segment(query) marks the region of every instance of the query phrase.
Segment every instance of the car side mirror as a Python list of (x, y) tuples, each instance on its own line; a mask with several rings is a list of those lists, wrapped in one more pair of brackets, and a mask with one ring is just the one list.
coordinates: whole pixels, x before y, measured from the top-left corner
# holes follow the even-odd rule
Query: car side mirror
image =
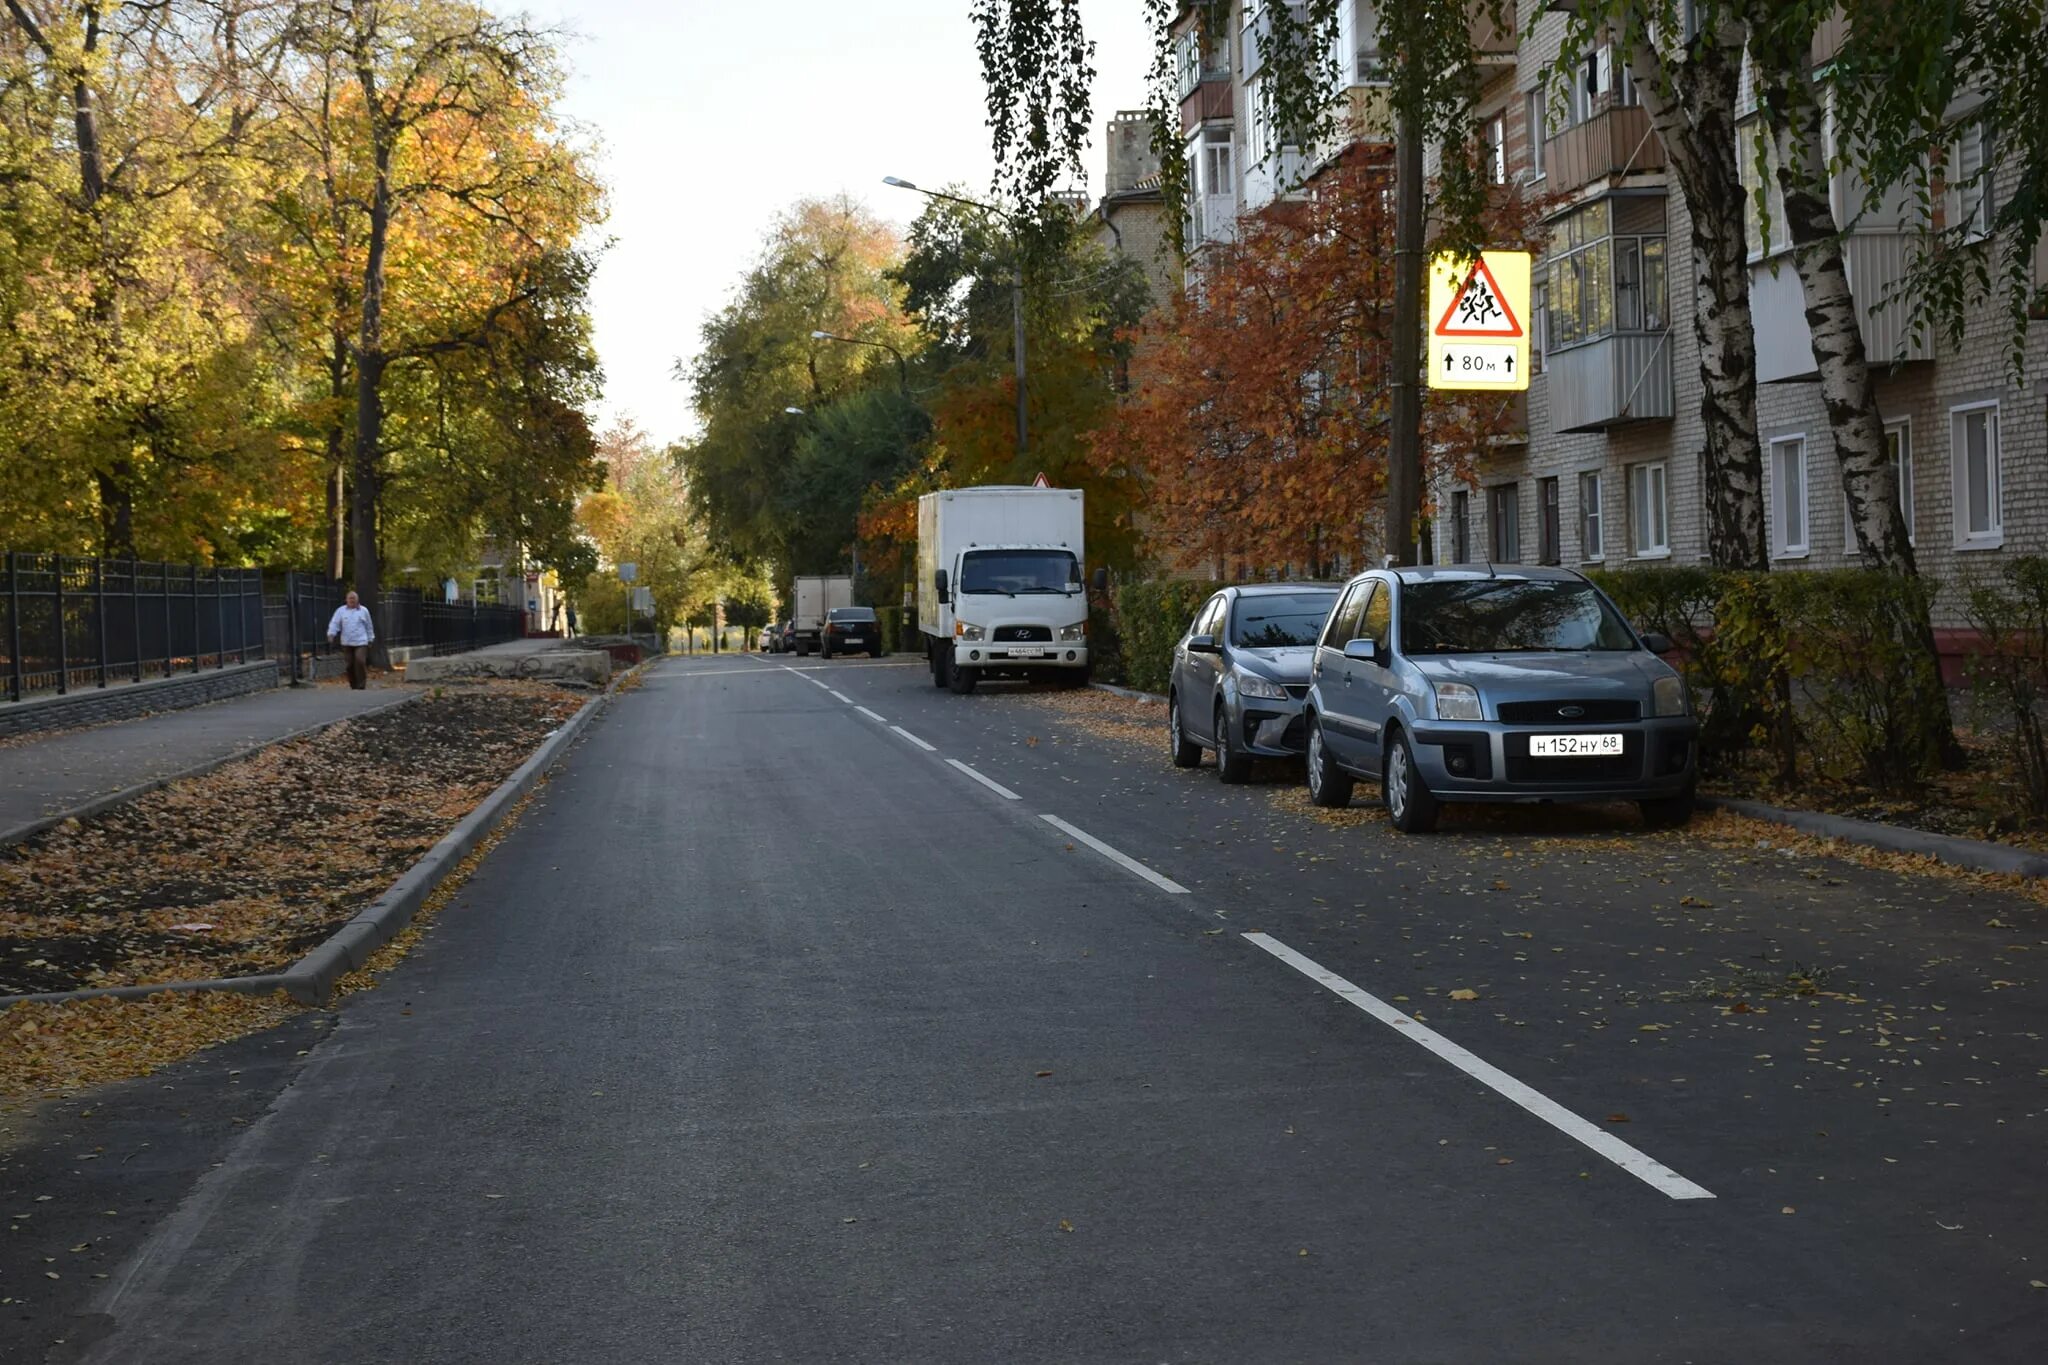
[(1646, 632), (1641, 637), (1644, 647), (1652, 653), (1660, 655), (1672, 652), (1676, 646), (1670, 637), (1660, 632)]
[(1346, 658), (1368, 663), (1377, 664), (1384, 662), (1384, 652), (1379, 642), (1370, 638), (1357, 638), (1347, 642), (1342, 652)]
[(1092, 573), (1091, 583), (1094, 590), (1098, 592), (1106, 591), (1107, 583), (1107, 568), (1099, 567)]
[(1189, 637), (1186, 647), (1189, 653), (1208, 654), (1221, 654), (1221, 649), (1215, 637), (1209, 634), (1200, 634)]
[(943, 569), (936, 569), (934, 573), (934, 587), (938, 602), (943, 605), (950, 603), (949, 587), (947, 571)]

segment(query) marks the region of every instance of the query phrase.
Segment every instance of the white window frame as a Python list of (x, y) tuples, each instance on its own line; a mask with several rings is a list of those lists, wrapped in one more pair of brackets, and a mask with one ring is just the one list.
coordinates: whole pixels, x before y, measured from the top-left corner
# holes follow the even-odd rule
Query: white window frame
[[(1671, 554), (1669, 527), (1669, 487), (1668, 464), (1664, 461), (1648, 461), (1627, 466), (1625, 472), (1628, 515), (1628, 528), (1631, 557), (1638, 559), (1668, 559)], [(1638, 490), (1649, 488), (1653, 483), (1657, 498), (1654, 527), (1645, 526), (1648, 503)]]
[(1604, 512), (1604, 476), (1601, 470), (1580, 471), (1577, 477), (1579, 504), (1579, 533), (1581, 558), (1583, 562), (1598, 563), (1605, 561)]
[[(1804, 431), (1777, 435), (1770, 438), (1768, 468), (1772, 555), (1777, 559), (1805, 559), (1811, 552), (1811, 511), (1808, 440)], [(1799, 500), (1797, 538), (1788, 525), (1787, 496), (1795, 483)], [(1796, 479), (1787, 476), (1784, 460), (1788, 449), (1796, 460)]]
[[(1994, 149), (1989, 135), (1982, 122), (1971, 122), (1962, 128), (1950, 148), (1951, 166), (1959, 173), (1957, 182), (1949, 187), (1947, 195), (1950, 227), (1961, 229), (1966, 242), (1980, 241), (1990, 236), (1995, 212), (1995, 202), (1992, 190)], [(1962, 176), (1965, 145), (1975, 145), (1977, 169)]]
[(1521, 564), (1519, 482), (1488, 486), (1486, 503), (1488, 542), (1487, 562)]
[[(2003, 481), (1999, 399), (1990, 399), (1952, 405), (1949, 410), (1951, 466), (1953, 496), (1952, 515), (1955, 550), (1962, 551), (1997, 549), (2003, 545)], [(1981, 415), (1986, 419), (1988, 467), (1987, 474), (1990, 525), (1982, 532), (1970, 529), (1968, 454), (1965, 432), (1969, 418)]]
[[(1894, 473), (1901, 514), (1905, 522), (1910, 546), (1918, 547), (1916, 510), (1915, 473), (1913, 465), (1912, 419), (1908, 417), (1884, 422), (1884, 429), (1888, 447), (1894, 433), (1898, 436), (1898, 453), (1894, 461)], [(1845, 557), (1860, 557), (1861, 542), (1855, 527), (1845, 490), (1843, 501), (1843, 553)]]
[(1485, 159), (1484, 172), (1486, 183), (1494, 185), (1506, 185), (1508, 180), (1506, 111), (1500, 110), (1480, 118), (1481, 151)]
[(1525, 134), (1529, 149), (1528, 179), (1544, 179), (1547, 175), (1543, 146), (1547, 133), (1548, 116), (1547, 93), (1541, 86), (1525, 92)]

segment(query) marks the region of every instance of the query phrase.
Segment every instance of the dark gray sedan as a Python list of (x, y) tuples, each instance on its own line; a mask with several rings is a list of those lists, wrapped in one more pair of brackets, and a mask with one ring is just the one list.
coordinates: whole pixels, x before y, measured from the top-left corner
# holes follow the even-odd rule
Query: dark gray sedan
[(1305, 736), (1301, 715), (1316, 641), (1339, 591), (1330, 585), (1260, 584), (1225, 588), (1205, 603), (1176, 647), (1169, 691), (1169, 746), (1176, 767), (1198, 766), (1204, 747), (1216, 750), (1218, 775), (1229, 784), (1246, 780), (1253, 757), (1291, 757), (1304, 752)]
[(1481, 566), (1378, 570), (1351, 580), (1317, 643), (1307, 706), (1307, 767), (1311, 799), (1320, 806), (1346, 805), (1356, 778), (1379, 783), (1392, 824), (1404, 832), (1429, 831), (1445, 801), (1635, 801), (1651, 827), (1684, 823), (1694, 806), (1696, 723), (1682, 677), (1656, 656), (1671, 646), (1660, 636), (1639, 637), (1599, 589), (1579, 574), (1559, 569)]

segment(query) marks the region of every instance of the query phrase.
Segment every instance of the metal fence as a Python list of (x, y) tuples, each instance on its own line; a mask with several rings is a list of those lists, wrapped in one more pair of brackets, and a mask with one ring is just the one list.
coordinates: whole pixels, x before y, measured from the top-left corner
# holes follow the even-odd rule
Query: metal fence
[(0, 599), (0, 650), (4, 650), (5, 684), (10, 701), (39, 692), (67, 693), (73, 689), (201, 670), (264, 657), (263, 586), (261, 572), (8, 551)]
[[(317, 658), (337, 651), (326, 640), (326, 626), (348, 592), (347, 585), (316, 574), (229, 569), (7, 551), (0, 586), (0, 680), (8, 700), (169, 676), (268, 658), (288, 667), (294, 682), (312, 675)], [(379, 638), (388, 645), (445, 655), (523, 637), (526, 614), (516, 606), (430, 599), (417, 588), (387, 588), (373, 609)]]

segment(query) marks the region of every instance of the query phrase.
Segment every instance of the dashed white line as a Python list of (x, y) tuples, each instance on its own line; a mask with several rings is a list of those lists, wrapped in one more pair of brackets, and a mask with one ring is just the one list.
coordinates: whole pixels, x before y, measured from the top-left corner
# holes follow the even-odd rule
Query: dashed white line
[(1021, 800), (1022, 797), (958, 759), (948, 758), (947, 763), (1004, 798), (1011, 800)]
[(807, 682), (819, 687), (824, 690), (831, 690), (829, 684), (808, 676), (796, 668), (786, 665), (781, 665), (782, 669), (789, 672)]
[(851, 698), (835, 690), (828, 687), (827, 689), (831, 696), (842, 702), (850, 705), (853, 704)]
[(886, 723), (885, 718), (867, 707), (856, 704), (855, 709), (872, 719), (878, 722)]
[(936, 746), (929, 743), (899, 725), (891, 725), (890, 727), (894, 732), (928, 752), (936, 752)]
[(1041, 818), (1136, 875), (1172, 894), (1189, 894), (1188, 889), (1078, 828), (1054, 815), (1044, 814)]
[(1244, 938), (1539, 1118), (1674, 1200), (1712, 1199), (1715, 1195), (1488, 1063), (1409, 1016), (1269, 936), (1256, 932), (1243, 934)]

